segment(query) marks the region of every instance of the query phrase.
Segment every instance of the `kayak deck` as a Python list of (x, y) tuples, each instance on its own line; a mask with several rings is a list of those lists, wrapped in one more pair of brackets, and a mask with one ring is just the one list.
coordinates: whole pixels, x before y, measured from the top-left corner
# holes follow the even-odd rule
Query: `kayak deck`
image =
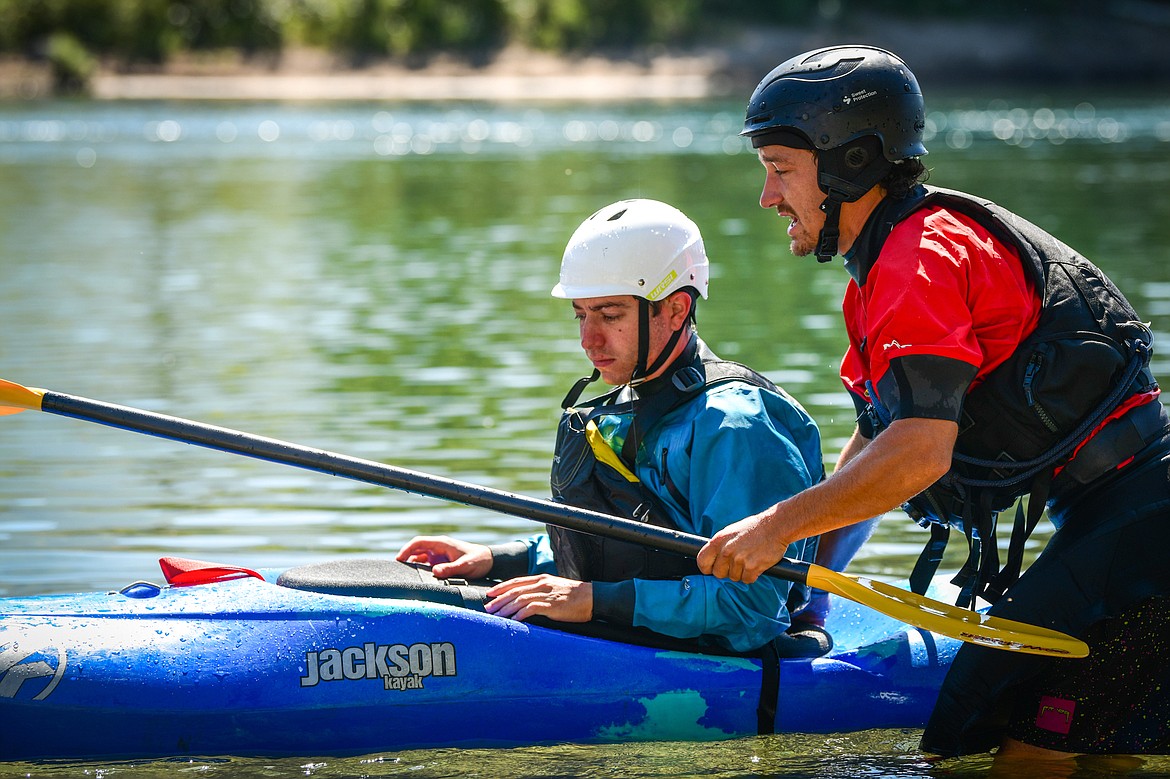
[[(596, 743), (647, 740), (716, 740), (756, 734), (763, 672), (761, 659), (683, 652), (611, 641), (495, 617), (463, 606), (418, 599), (377, 598), (299, 590), (250, 576), (184, 587), (132, 586), (121, 592), (1, 599), (0, 609), (0, 759), (161, 757), (183, 755), (333, 755), (448, 746), (513, 746), (557, 742)], [(836, 600), (827, 625), (836, 645), (825, 657), (780, 660), (775, 718), (769, 723), (776, 732), (832, 732), (891, 727), (923, 726), (958, 642), (905, 626), (847, 601)]]

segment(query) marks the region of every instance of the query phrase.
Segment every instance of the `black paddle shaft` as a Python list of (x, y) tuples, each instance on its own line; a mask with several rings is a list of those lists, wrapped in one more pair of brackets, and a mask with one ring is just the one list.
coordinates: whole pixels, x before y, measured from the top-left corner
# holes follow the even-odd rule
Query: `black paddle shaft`
[[(241, 455), (486, 509), (559, 527), (637, 544), (692, 557), (696, 556), (707, 539), (698, 536), (587, 510), (397, 467), (179, 418), (46, 390), (42, 398), (41, 411)], [(809, 563), (784, 558), (764, 573), (784, 580), (805, 584), (809, 571)]]

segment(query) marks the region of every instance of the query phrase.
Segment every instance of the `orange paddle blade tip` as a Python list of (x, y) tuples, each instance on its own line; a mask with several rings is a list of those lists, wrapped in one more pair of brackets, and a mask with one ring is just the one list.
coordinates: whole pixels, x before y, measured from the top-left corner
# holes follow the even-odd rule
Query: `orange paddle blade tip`
[(0, 378), (0, 415), (9, 415), (19, 413), (25, 410), (40, 410), (43, 397), (45, 390), (30, 388), (4, 380)]

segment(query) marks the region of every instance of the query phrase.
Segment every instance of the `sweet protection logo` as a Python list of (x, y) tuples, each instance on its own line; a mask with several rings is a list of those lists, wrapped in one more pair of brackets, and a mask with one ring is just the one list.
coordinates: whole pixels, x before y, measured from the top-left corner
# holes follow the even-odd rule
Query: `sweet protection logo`
[(871, 89), (865, 89), (863, 90), (859, 90), (842, 98), (842, 102), (846, 105), (851, 105), (876, 96), (877, 92)]
[(0, 698), (30, 698), (37, 701), (46, 699), (55, 689), (63, 677), (67, 663), (64, 650), (53, 647), (23, 649), (17, 642), (9, 645), (0, 646)]

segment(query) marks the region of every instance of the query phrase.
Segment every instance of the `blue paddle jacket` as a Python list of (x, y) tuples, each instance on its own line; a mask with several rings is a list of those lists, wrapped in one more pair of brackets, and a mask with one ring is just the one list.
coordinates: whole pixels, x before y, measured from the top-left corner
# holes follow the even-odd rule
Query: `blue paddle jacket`
[[(807, 488), (825, 478), (819, 431), (811, 417), (791, 397), (737, 380), (710, 387), (667, 415), (645, 435), (637, 454), (635, 474), (667, 509), (679, 530), (708, 538), (731, 523), (760, 511)], [(784, 632), (790, 624), (787, 604), (792, 584), (767, 576), (750, 585), (698, 574), (672, 580), (637, 579), (593, 583), (594, 618), (638, 626), (679, 638), (706, 638), (738, 653), (756, 649)], [(547, 534), (538, 534), (517, 543), (493, 546), (493, 577), (558, 572)], [(816, 541), (805, 539), (790, 545), (785, 553), (787, 557), (812, 561)], [(674, 494), (685, 496), (685, 508)]]

